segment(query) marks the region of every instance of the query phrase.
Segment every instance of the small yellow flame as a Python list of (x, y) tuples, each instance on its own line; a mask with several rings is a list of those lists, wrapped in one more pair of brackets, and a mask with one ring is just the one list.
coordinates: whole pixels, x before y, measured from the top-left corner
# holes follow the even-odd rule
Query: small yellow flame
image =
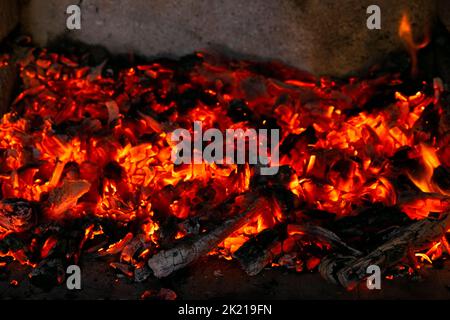
[(413, 35), (413, 31), (411, 25), (408, 15), (405, 13), (402, 17), (400, 24), (398, 33), (400, 37), (405, 43), (409, 52), (410, 56), (411, 56), (412, 68), (411, 72), (413, 77), (417, 76), (418, 70), (418, 61), (417, 54), (420, 49), (422, 49), (428, 45), (430, 41), (428, 34), (428, 32), (426, 32), (424, 40), (420, 44), (415, 43)]

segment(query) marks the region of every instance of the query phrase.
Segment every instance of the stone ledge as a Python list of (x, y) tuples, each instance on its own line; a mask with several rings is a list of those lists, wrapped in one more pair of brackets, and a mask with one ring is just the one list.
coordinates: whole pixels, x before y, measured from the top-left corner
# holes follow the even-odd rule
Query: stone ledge
[(19, 7), (18, 0), (0, 0), (0, 41), (6, 37), (17, 25), (19, 21)]
[(85, 0), (81, 3), (82, 19), (82, 30), (70, 31), (66, 29), (66, 7), (74, 1), (66, 0), (28, 0), (23, 11), (23, 25), (39, 45), (45, 45), (62, 35), (90, 44), (102, 45), (114, 53), (134, 53), (151, 57), (160, 56), (181, 56), (200, 50), (218, 49), (248, 58), (276, 59), (295, 67), (319, 74), (343, 76), (369, 66), (402, 46), (397, 32), (402, 14), (407, 12), (413, 22), (414, 31), (418, 39), (426, 28), (428, 21), (436, 17), (436, 0), (378, 0), (382, 15), (382, 30), (368, 30), (366, 26), (367, 7), (373, 4), (373, 0), (278, 0), (255, 0), (247, 3), (241, 0), (153, 0)]

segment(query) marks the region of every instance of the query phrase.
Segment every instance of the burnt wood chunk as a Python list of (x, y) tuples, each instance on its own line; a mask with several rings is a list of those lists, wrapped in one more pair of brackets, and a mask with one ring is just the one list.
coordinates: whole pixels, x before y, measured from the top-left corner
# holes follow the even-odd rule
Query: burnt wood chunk
[(440, 219), (429, 218), (421, 220), (401, 229), (386, 242), (368, 254), (362, 257), (333, 255), (324, 259), (318, 269), (324, 278), (333, 283), (339, 284), (348, 289), (353, 289), (357, 284), (368, 276), (367, 272), (367, 268), (372, 265), (376, 265), (381, 268), (382, 272), (386, 272), (388, 268), (393, 266), (400, 262), (412, 252), (422, 250), (427, 248), (444, 236), (445, 232), (450, 228), (450, 213), (445, 213)]
[(35, 211), (30, 203), (25, 200), (19, 199), (5, 199), (0, 201), (0, 227), (8, 231), (19, 233), (27, 231), (31, 229), (36, 223), (36, 219), (37, 217)]
[(282, 240), (286, 238), (286, 225), (281, 225), (271, 229), (266, 229), (246, 242), (232, 256), (237, 259), (241, 266), (248, 275), (253, 276), (259, 274), (281, 251)]
[(55, 216), (59, 216), (66, 211), (75, 206), (79, 198), (89, 191), (91, 185), (88, 181), (84, 180), (65, 180), (61, 186), (52, 190), (49, 195), (49, 201), (51, 205), (49, 213)]
[(214, 249), (218, 245), (231, 234), (249, 222), (259, 212), (269, 206), (263, 197), (250, 203), (244, 211), (223, 222), (210, 231), (193, 238), (187, 239), (183, 239), (179, 244), (168, 250), (164, 250), (157, 253), (148, 260), (148, 265), (152, 270), (154, 274), (157, 278), (163, 278), (168, 276), (174, 272), (183, 268)]

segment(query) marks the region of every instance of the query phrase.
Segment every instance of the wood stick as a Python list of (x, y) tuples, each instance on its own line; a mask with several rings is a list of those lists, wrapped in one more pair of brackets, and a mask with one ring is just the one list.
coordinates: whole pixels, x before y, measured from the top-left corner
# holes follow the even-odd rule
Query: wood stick
[(359, 258), (348, 256), (332, 256), (323, 260), (320, 266), (319, 271), (325, 278), (331, 282), (340, 284), (348, 289), (354, 288), (359, 282), (367, 277), (367, 268), (371, 265), (377, 265), (384, 272), (390, 267), (395, 265), (408, 256), (411, 251), (418, 251), (427, 248), (440, 239), (450, 227), (450, 213), (446, 213), (439, 219), (428, 218), (421, 220), (401, 229), (386, 242), (367, 255)]
[(267, 229), (261, 232), (249, 240), (236, 251), (232, 256), (239, 262), (241, 266), (248, 275), (254, 276), (260, 273), (275, 257), (281, 253), (282, 245), (282, 241), (287, 237), (285, 224), (271, 229)]
[(268, 202), (263, 198), (252, 201), (245, 211), (225, 221), (214, 229), (206, 234), (202, 234), (192, 239), (184, 239), (177, 245), (173, 248), (161, 251), (153, 256), (148, 261), (148, 265), (152, 270), (154, 274), (157, 278), (164, 278), (176, 271), (183, 268), (209, 252), (213, 249), (232, 233), (251, 221), (255, 214), (268, 207)]
[(356, 256), (362, 256), (361, 252), (345, 244), (337, 235), (330, 231), (319, 226), (306, 224), (300, 225), (289, 224), (286, 229), (286, 226), (280, 225), (272, 229), (265, 230), (248, 241), (234, 253), (233, 257), (237, 259), (245, 272), (251, 276), (257, 275), (278, 255), (283, 251), (283, 241), (289, 237), (290, 239), (305, 238), (311, 239), (327, 243), (339, 252), (350, 254)]
[(334, 250), (339, 250), (343, 253), (347, 253), (356, 256), (360, 256), (363, 254), (361, 252), (351, 247), (341, 240), (336, 234), (331, 231), (319, 226), (310, 224), (298, 225), (290, 224), (288, 227), (288, 234), (291, 236), (297, 235), (306, 237), (326, 243), (333, 247)]

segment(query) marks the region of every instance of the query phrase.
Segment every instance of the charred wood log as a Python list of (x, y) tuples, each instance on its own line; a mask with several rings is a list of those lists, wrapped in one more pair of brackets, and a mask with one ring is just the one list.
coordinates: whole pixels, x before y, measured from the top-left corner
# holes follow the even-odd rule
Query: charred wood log
[(305, 224), (307, 225), (288, 225), (288, 234), (291, 236), (300, 235), (307, 238), (321, 242), (329, 244), (334, 249), (339, 252), (344, 253), (350, 254), (354, 256), (361, 256), (362, 254), (360, 251), (353, 248), (348, 245), (343, 241), (334, 233), (331, 231), (319, 226)]
[(49, 201), (51, 205), (47, 213), (55, 217), (59, 216), (72, 207), (75, 206), (79, 198), (89, 191), (91, 185), (88, 181), (82, 180), (65, 180), (61, 186), (52, 190), (49, 195)]
[(8, 231), (19, 233), (27, 231), (31, 229), (36, 224), (37, 216), (36, 211), (30, 203), (25, 200), (19, 199), (5, 199), (0, 201), (0, 229), (2, 228)]
[(255, 214), (268, 207), (268, 202), (263, 198), (251, 201), (247, 208), (239, 214), (223, 222), (214, 229), (191, 239), (187, 239), (183, 238), (179, 244), (168, 250), (163, 250), (151, 257), (148, 261), (148, 265), (157, 278), (163, 278), (168, 276), (174, 272), (185, 267), (199, 258), (212, 250), (218, 245), (227, 237), (232, 233), (251, 221)]
[(367, 268), (371, 265), (378, 265), (384, 273), (390, 267), (395, 265), (408, 256), (409, 253), (423, 249), (428, 247), (441, 238), (450, 227), (450, 213), (446, 213), (439, 219), (428, 218), (414, 223), (401, 229), (386, 242), (367, 255), (362, 257), (357, 258), (353, 256), (331, 256), (324, 259), (319, 268), (320, 273), (330, 282), (339, 284), (348, 289), (354, 288), (359, 282), (367, 277)]
[[(353, 248), (366, 253), (382, 244), (386, 242), (393, 230), (397, 230), (414, 222), (397, 206), (388, 207), (382, 204), (374, 204), (369, 207), (355, 210), (353, 215), (323, 224), (323, 227), (331, 232), (342, 241), (347, 244), (351, 243)], [(348, 251), (342, 251), (339, 253), (356, 255)]]
[(241, 266), (248, 275), (253, 276), (259, 274), (275, 257), (281, 253), (282, 242), (287, 236), (286, 225), (280, 225), (272, 229), (266, 229), (242, 245), (232, 256), (237, 259)]

